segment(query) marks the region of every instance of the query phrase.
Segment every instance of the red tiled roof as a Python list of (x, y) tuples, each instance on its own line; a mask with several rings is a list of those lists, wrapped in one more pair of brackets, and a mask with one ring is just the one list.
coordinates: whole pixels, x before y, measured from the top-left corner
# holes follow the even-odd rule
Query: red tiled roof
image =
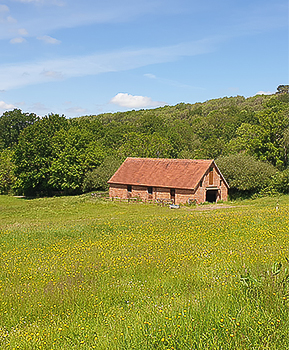
[(197, 185), (213, 162), (213, 160), (202, 160), (180, 159), (169, 159), (147, 158), (127, 158), (124, 162), (108, 182), (111, 184), (120, 184), (141, 185), (146, 186), (190, 189), (194, 189)]

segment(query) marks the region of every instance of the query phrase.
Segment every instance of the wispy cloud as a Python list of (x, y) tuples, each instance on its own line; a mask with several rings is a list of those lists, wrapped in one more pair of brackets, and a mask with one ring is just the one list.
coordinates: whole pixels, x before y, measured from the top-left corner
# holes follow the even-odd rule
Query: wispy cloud
[(19, 30), (18, 28), (18, 33), (19, 35), (24, 36), (28, 35), (28, 31), (24, 28), (20, 28)]
[(51, 5), (64, 6), (65, 2), (64, 1), (56, 0), (13, 0), (22, 3), (41, 5)]
[(6, 5), (0, 5), (0, 25), (4, 25), (4, 26), (8, 24), (14, 24), (18, 21), (9, 15), (8, 14), (10, 11), (9, 7)]
[(42, 113), (42, 114), (46, 112), (50, 112), (49, 108), (47, 108), (44, 104), (40, 102), (35, 102), (37, 103), (33, 103), (33, 104), (30, 108), (31, 110), (36, 111), (38, 112), (36, 113)]
[(129, 70), (153, 64), (175, 61), (182, 57), (204, 54), (214, 50), (219, 40), (218, 38), (211, 38), (192, 42), (182, 43), (177, 45), (155, 48), (151, 48), (127, 51), (112, 52), (104, 54), (98, 54), (68, 58), (64, 58), (56, 60), (42, 61), (34, 63), (12, 64), (7, 64), (0, 66), (0, 89), (6, 90), (23, 86), (42, 83), (55, 80), (90, 75), (94, 75), (109, 72), (113, 72)]
[(10, 40), (11, 45), (12, 44), (21, 44), (27, 41), (22, 37), (17, 37)]
[(117, 95), (113, 97), (110, 101), (110, 103), (115, 104), (122, 107), (131, 108), (140, 108), (153, 107), (162, 106), (166, 104), (165, 102), (157, 101), (153, 101), (150, 97), (142, 96), (137, 96), (126, 93), (118, 93)]
[(53, 71), (49, 71), (43, 70), (43, 72), (41, 73), (43, 76), (57, 80), (63, 80), (64, 78), (63, 74), (61, 72)]
[(0, 14), (6, 13), (9, 12), (9, 7), (6, 5), (0, 5)]
[(148, 73), (146, 74), (144, 74), (144, 76), (150, 79), (156, 79), (156, 76), (154, 74)]
[(181, 88), (195, 89), (199, 89), (203, 90), (204, 88), (202, 87), (194, 86), (182, 83), (183, 82), (176, 81), (174, 80), (157, 77), (157, 76), (153, 74), (147, 73), (148, 74), (144, 74), (144, 77), (151, 79), (162, 84), (173, 86)]
[[(132, 21), (136, 21), (139, 15), (182, 13), (198, 11), (200, 13), (211, 13), (217, 10), (217, 3), (210, 0), (199, 2), (191, 6), (187, 0), (181, 0), (177, 1), (173, 0), (132, 0), (120, 1), (116, 0), (96, 1), (90, 1), (88, 6), (79, 1), (47, 0), (15, 0), (12, 2), (19, 2), (22, 7), (29, 6), (29, 12), (22, 16), (18, 14), (17, 19), (19, 23), (12, 17), (8, 16), (10, 9), (5, 5), (0, 5), (0, 39), (5, 39), (9, 40), (13, 38), (18, 29), (18, 25), (27, 29), (31, 37), (40, 37), (62, 28), (73, 28), (85, 25), (104, 23), (115, 23)], [(228, 28), (225, 23), (223, 28), (221, 25), (217, 32), (227, 35), (248, 35), (256, 30), (261, 31), (268, 30), (268, 27), (273, 27), (287, 26), (288, 18), (288, 12), (287, 5), (281, 5), (275, 2), (268, 4), (262, 4), (262, 8), (252, 2), (249, 9), (241, 5), (239, 10), (228, 14), (228, 18), (232, 18), (232, 24)], [(36, 11), (35, 8), (46, 6), (49, 10)], [(16, 12), (11, 5), (11, 11), (13, 16)]]
[(41, 41), (42, 41), (47, 44), (51, 44), (55, 45), (56, 44), (60, 44), (61, 42), (61, 41), (50, 36), (46, 35), (42, 36), (37, 37), (37, 39)]
[(80, 116), (88, 113), (88, 110), (87, 109), (76, 106), (77, 107), (71, 107), (65, 110), (66, 114), (68, 114), (70, 116)]
[[(45, 0), (13, 0), (23, 5), (29, 6), (29, 12), (22, 16), (17, 17), (21, 27), (27, 28), (30, 35), (34, 37), (41, 36), (56, 30), (64, 28), (74, 28), (84, 25), (106, 23), (114, 23), (125, 22), (136, 19), (139, 15), (154, 13), (159, 10), (164, 11), (162, 4), (163, 0), (128, 0), (124, 1), (112, 0), (90, 2), (86, 5), (79, 1)], [(18, 29), (17, 25), (9, 26), (9, 30), (7, 30), (7, 14), (9, 10), (7, 5), (2, 5), (2, 18), (0, 13), (0, 39), (6, 39), (10, 40)], [(47, 6), (49, 11), (42, 10), (37, 12), (35, 8)], [(6, 24), (1, 26), (1, 17)], [(14, 14), (12, 6), (10, 11)], [(30, 5), (37, 5), (32, 7)], [(50, 5), (56, 5), (55, 7)]]

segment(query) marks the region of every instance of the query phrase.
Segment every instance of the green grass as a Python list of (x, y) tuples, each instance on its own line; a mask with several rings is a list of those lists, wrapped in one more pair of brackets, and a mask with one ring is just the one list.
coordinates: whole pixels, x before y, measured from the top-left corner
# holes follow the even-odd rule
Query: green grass
[[(30, 200), (5, 196), (0, 196), (0, 316), (0, 349), (279, 349), (289, 349), (289, 319), (288, 314), (289, 284), (286, 280), (287, 257), (289, 258), (289, 199), (286, 195), (278, 199), (280, 209), (276, 210), (277, 198), (263, 198), (253, 201), (244, 201), (213, 206), (180, 207), (179, 211), (153, 205), (116, 203), (85, 195), (74, 197), (43, 198)], [(282, 262), (280, 273), (272, 268), (274, 262)]]

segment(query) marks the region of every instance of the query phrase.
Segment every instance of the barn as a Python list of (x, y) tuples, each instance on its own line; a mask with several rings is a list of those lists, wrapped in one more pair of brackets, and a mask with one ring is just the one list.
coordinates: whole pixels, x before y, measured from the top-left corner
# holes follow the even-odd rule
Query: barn
[(168, 200), (175, 204), (178, 204), (195, 201), (196, 203), (209, 202), (216, 202), (220, 200), (227, 200), (229, 186), (217, 166), (213, 160), (172, 159), (148, 158), (136, 158), (128, 157), (107, 183), (109, 183), (109, 194), (110, 198), (119, 198), (124, 199), (135, 198), (139, 198), (144, 201), (153, 200), (157, 201)]

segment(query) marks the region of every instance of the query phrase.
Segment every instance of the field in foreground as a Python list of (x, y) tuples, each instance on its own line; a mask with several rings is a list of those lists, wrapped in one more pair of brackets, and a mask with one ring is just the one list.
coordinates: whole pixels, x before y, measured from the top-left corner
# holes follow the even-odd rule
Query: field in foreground
[(0, 349), (251, 349), (289, 349), (289, 343), (289, 278), (287, 273), (289, 253), (289, 196), (281, 197), (276, 211), (276, 198), (268, 198), (236, 204), (213, 210), (215, 206), (183, 207), (178, 210), (142, 204), (113, 203), (87, 196), (52, 198), (29, 200), (0, 196)]

